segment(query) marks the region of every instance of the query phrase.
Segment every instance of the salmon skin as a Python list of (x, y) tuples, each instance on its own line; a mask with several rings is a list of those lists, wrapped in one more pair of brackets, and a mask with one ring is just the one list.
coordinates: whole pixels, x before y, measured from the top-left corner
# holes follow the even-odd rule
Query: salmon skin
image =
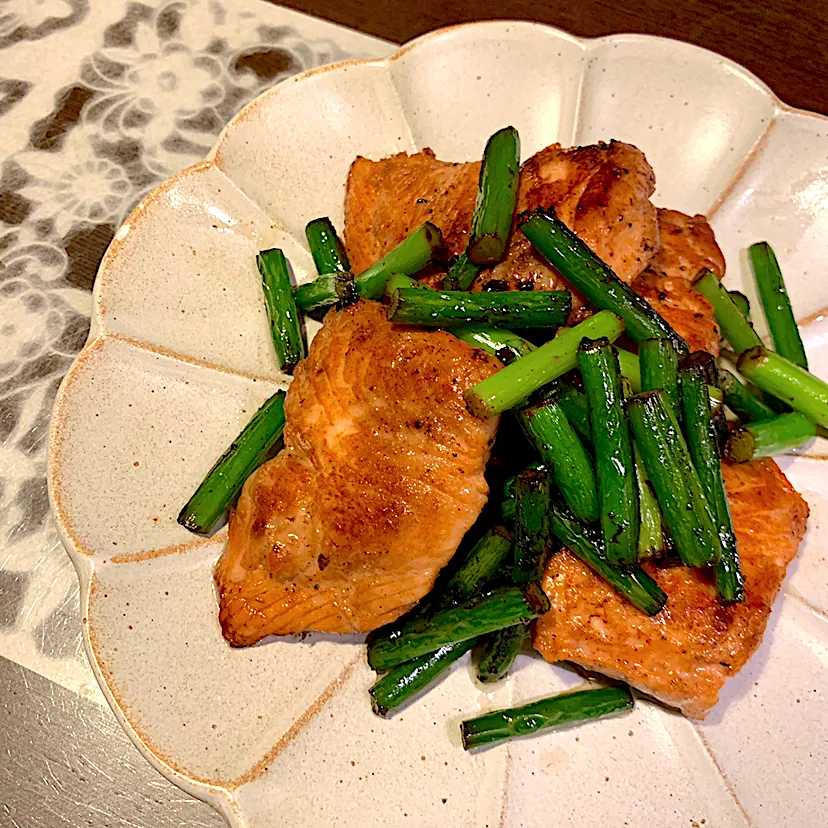
[(230, 521), (229, 543), (215, 570), (223, 635), (234, 646), (250, 645), (267, 635), (313, 630), (337, 633), (365, 632), (394, 620), (428, 592), (486, 502), (488, 490), (484, 475), (498, 419), (480, 420), (467, 412), (462, 392), (500, 368), (497, 361), (446, 332), (427, 332), (389, 323), (383, 306), (374, 302), (361, 302), (343, 311), (330, 311), (306, 358), (297, 368), (285, 402), (285, 448), (248, 479)]

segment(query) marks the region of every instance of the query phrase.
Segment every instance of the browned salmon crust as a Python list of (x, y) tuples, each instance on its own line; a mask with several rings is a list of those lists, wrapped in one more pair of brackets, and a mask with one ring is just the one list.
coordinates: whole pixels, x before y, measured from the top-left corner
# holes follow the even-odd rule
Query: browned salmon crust
[(650, 264), (650, 269), (659, 275), (693, 281), (702, 269), (710, 269), (722, 280), (725, 273), (725, 260), (721, 250), (716, 241), (714, 233), (705, 216), (699, 214), (692, 216), (673, 210), (659, 208), (657, 212), (661, 243), (659, 250)]
[(659, 228), (660, 246), (657, 253), (646, 270), (632, 282), (632, 287), (685, 339), (692, 350), (705, 350), (718, 357), (721, 338), (712, 307), (708, 300), (692, 288), (692, 282), (702, 269), (711, 269), (721, 280), (725, 271), (725, 261), (712, 229), (703, 215), (690, 216), (677, 211), (659, 208), (657, 212)]
[(383, 305), (364, 301), (344, 311), (330, 311), (307, 356), (298, 366), (286, 398), (285, 449), (254, 473), (245, 485), (230, 522), (229, 543), (214, 572), (220, 601), (220, 621), (225, 638), (235, 646), (249, 645), (268, 635), (315, 630), (338, 633), (369, 631), (396, 618), (427, 593), (486, 502), (488, 491), (484, 473), (498, 420), (480, 420), (467, 412), (462, 392), (496, 371), (500, 363), (445, 332), (425, 332), (388, 323)]
[(543, 585), (553, 607), (535, 624), (534, 645), (548, 661), (570, 661), (626, 682), (694, 718), (704, 718), (716, 702), (724, 681), (740, 670), (761, 642), (769, 615), (790, 561), (794, 558), (805, 531), (808, 506), (771, 459), (740, 465), (726, 465), (724, 471), (746, 582), (746, 603), (724, 607), (718, 600), (710, 571), (678, 566), (667, 568), (644, 564), (669, 597), (663, 612), (651, 619), (625, 601), (573, 555), (565, 550), (552, 557), (547, 565)]
[[(648, 199), (654, 190), (654, 173), (641, 152), (633, 146), (615, 141), (570, 150), (555, 143), (526, 160), (521, 169), (518, 210), (532, 209), (538, 206), (553, 207), (561, 218), (575, 232), (628, 283), (645, 269), (659, 248), (656, 210)], [(448, 249), (457, 255), (465, 248), (475, 201), (480, 163), (451, 163), (438, 160), (429, 149), (413, 155), (400, 154), (375, 162), (358, 156), (352, 165), (348, 180), (345, 205), (345, 242), (352, 266), (357, 273), (372, 265), (427, 219), (442, 229)], [(509, 289), (570, 289), (562, 277), (539, 256), (520, 232), (514, 231), (505, 261), (480, 275), (474, 289), (481, 289), (491, 279), (503, 280)], [(581, 317), (584, 302), (575, 293), (573, 322)]]
[(376, 162), (358, 156), (350, 167), (345, 202), (345, 245), (350, 262), (355, 274), (363, 272), (390, 251), (410, 233), (429, 220), (442, 230), (445, 243), (452, 253), (461, 253), (465, 248), (476, 195), (481, 162), (459, 163), (439, 161), (430, 149), (411, 155), (401, 153)]

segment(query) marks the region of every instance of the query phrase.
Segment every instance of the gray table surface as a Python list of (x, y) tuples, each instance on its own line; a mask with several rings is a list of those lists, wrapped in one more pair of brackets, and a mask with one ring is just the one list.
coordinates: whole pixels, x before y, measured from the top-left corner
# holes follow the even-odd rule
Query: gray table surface
[(0, 826), (141, 826), (220, 826), (224, 821), (208, 806), (182, 793), (148, 765), (121, 730), (96, 684), (83, 649), (76, 575), (50, 520), (45, 477), (49, 420), (57, 387), (88, 334), (92, 287), (99, 260), (121, 222), (145, 194), (181, 169), (204, 158), (225, 122), (252, 98), (281, 79), (314, 66), (349, 57), (377, 57), (391, 52), (392, 45), (258, 0), (44, 0), (4, 4), (0, 19), (0, 464)]

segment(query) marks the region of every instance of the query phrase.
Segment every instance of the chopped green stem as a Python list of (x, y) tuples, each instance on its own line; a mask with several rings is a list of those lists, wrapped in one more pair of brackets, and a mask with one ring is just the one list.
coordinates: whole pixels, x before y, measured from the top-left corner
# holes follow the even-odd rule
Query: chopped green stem
[[(502, 488), (502, 494), (501, 511), (504, 521), (510, 521), (514, 520), (516, 509), (515, 485), (517, 480), (517, 473), (504, 481)], [(542, 471), (546, 471), (544, 464), (539, 461), (534, 461), (527, 466), (527, 469), (538, 469)]]
[(290, 374), (304, 355), (304, 345), (298, 312), (294, 299), (287, 261), (281, 249), (268, 249), (257, 254), (257, 266), (261, 276), (266, 310), (274, 346), (281, 370)]
[(498, 327), (523, 328), (557, 328), (566, 323), (571, 310), (571, 295), (568, 291), (496, 292), (437, 291), (412, 288), (401, 288), (392, 295), (387, 317), (393, 322), (431, 327), (447, 328), (466, 323), (484, 323)]
[(628, 379), (634, 393), (639, 393), (642, 389), (642, 384), (640, 360), (638, 356), (622, 348), (616, 348), (617, 355), (622, 376)]
[(725, 403), (742, 422), (750, 422), (773, 418), (776, 414), (773, 410), (736, 377), (733, 373), (726, 369), (720, 369), (720, 382), (724, 395)]
[(458, 338), (493, 355), (506, 365), (518, 358), (536, 350), (536, 346), (528, 341), (506, 329), (475, 323), (470, 323), (451, 328), (451, 333)]
[(683, 562), (689, 566), (702, 566), (715, 563), (721, 558), (721, 544), (712, 511), (690, 457), (688, 448), (677, 422), (671, 412), (663, 390), (644, 392), (627, 401), (627, 409), (634, 436), (675, 546)]
[(647, 391), (663, 389), (674, 414), (678, 420), (680, 411), (679, 400), (678, 371), (679, 355), (671, 341), (666, 339), (648, 339), (639, 343), (639, 355), (641, 374), (641, 384), (640, 391)]
[(750, 246), (748, 253), (763, 311), (776, 352), (805, 370), (808, 370), (808, 361), (783, 278), (775, 253), (768, 242), (760, 242)]
[(528, 635), (528, 626), (524, 624), (519, 624), (498, 631), (491, 634), (484, 639), (482, 648), (478, 658), (476, 670), (477, 676), (480, 681), (486, 683), (494, 682), (503, 678), (511, 668)]
[(723, 478), (715, 423), (711, 415), (707, 382), (712, 355), (697, 352), (686, 359), (680, 371), (681, 400), (687, 444), (692, 462), (697, 473), (716, 524), (722, 551), (716, 570), (717, 591), (721, 600), (726, 603), (743, 602), (745, 598), (744, 581), (741, 569), (738, 546)]
[(443, 281), (443, 288), (446, 290), (469, 290), (478, 275), (484, 268), (485, 266), (477, 265), (470, 261), (466, 252), (463, 252), (451, 266)]
[(591, 434), (589, 424), (588, 404), (585, 395), (563, 380), (558, 380), (555, 385), (555, 391), (556, 399), (570, 423), (574, 427), (581, 439), (587, 443), (591, 443)]
[(523, 431), (540, 455), (545, 466), (551, 470), (555, 481), (570, 508), (579, 519), (589, 522), (598, 520), (599, 514), (596, 480), (591, 459), (576, 431), (569, 421), (554, 394), (536, 404), (523, 409), (517, 415)]
[(713, 272), (709, 270), (704, 270), (693, 283), (693, 287), (708, 299), (713, 307), (715, 317), (723, 336), (731, 345), (736, 352), (741, 353), (749, 348), (761, 344), (761, 341), (747, 318), (739, 309), (727, 291)]
[(607, 687), (573, 692), (550, 697), (519, 707), (490, 712), (469, 720), (463, 721), (461, 725), (461, 736), (464, 749), (468, 750), (521, 736), (530, 735), (551, 729), (597, 719), (631, 710), (635, 704), (627, 687)]
[(514, 564), (513, 581), (522, 584), (541, 581), (546, 556), (546, 550), (549, 534), (548, 523), (549, 485), (546, 471), (536, 470), (525, 470), (517, 476), (515, 484), (516, 510), (515, 521)]
[(313, 220), (307, 224), (305, 232), (309, 247), (318, 274), (331, 274), (350, 271), (350, 265), (343, 245), (340, 240), (332, 223), (329, 218), (325, 217)]
[(731, 431), (725, 449), (726, 457), (733, 462), (745, 463), (758, 458), (781, 454), (791, 449), (800, 447), (816, 436), (816, 425), (799, 413), (788, 413), (753, 423), (749, 423)]
[(356, 277), (357, 290), (363, 299), (379, 299), (384, 295), (386, 283), (392, 274), (399, 273), (410, 276), (422, 270), (436, 258), (441, 258), (444, 254), (442, 234), (439, 228), (427, 221), (370, 268)]
[(320, 321), (330, 309), (335, 306), (338, 300), (337, 289), (337, 274), (332, 273), (321, 275), (311, 282), (299, 285), (294, 292), (294, 299), (298, 309), (302, 311), (305, 315)]
[(499, 130), (490, 137), (485, 148), (480, 171), (478, 190), (466, 252), (470, 262), (479, 265), (492, 265), (503, 259), (507, 248), (516, 205), (520, 168), (520, 142), (517, 130), (512, 126)]
[(657, 614), (665, 605), (667, 597), (654, 579), (638, 566), (625, 570), (611, 564), (607, 559), (602, 538), (596, 527), (579, 523), (561, 501), (554, 498), (550, 504), (549, 523), (551, 531), (566, 548), (583, 561), (629, 602), (650, 616)]
[(233, 501), (252, 472), (259, 466), (282, 435), (285, 423), (284, 408), (285, 391), (278, 391), (262, 405), (236, 439), (213, 466), (196, 491), (178, 515), (177, 522), (191, 531), (203, 534), (209, 533)]
[[(388, 280), (394, 274), (413, 275), (444, 254), (444, 249), (441, 230), (427, 221), (375, 264), (355, 279), (357, 293), (364, 299), (380, 299), (384, 294)], [(300, 310), (307, 313), (312, 311), (318, 315), (337, 303), (336, 280), (333, 274), (323, 274), (310, 283), (299, 286), (295, 293), (295, 300)]]
[(357, 291), (354, 276), (350, 271), (340, 272), (335, 274), (335, 289), (337, 296), (337, 302), (336, 306), (338, 310), (344, 309), (356, 303), (359, 299), (359, 295)]
[(480, 593), (492, 580), (506, 559), (512, 547), (512, 534), (503, 526), (496, 526), (486, 532), (470, 551), (444, 585), (437, 597), (441, 605), (456, 604), (465, 602)]
[(804, 369), (781, 356), (762, 347), (755, 347), (743, 353), (738, 362), (737, 368), (744, 377), (764, 391), (783, 401), (815, 423), (828, 428), (828, 384), (818, 378)]
[(470, 410), (478, 417), (489, 417), (511, 408), (523, 402), (535, 391), (577, 366), (577, 348), (582, 338), (606, 337), (613, 341), (623, 332), (623, 323), (619, 317), (607, 311), (601, 311), (574, 327), (560, 331), (555, 338), (464, 392), (464, 397)]
[(600, 521), (607, 558), (612, 564), (623, 567), (633, 567), (638, 557), (639, 508), (630, 431), (623, 403), (624, 398), (618, 361), (612, 345), (605, 338), (594, 341), (584, 339), (579, 348), (579, 362), (589, 409), (589, 416), (595, 462)]
[(428, 289), (426, 286), (420, 283), (415, 279), (409, 276), (399, 273), (395, 273), (390, 276), (386, 285), (386, 296), (391, 297), (398, 289), (405, 288), (413, 288)]
[(640, 523), (638, 549), (638, 556), (639, 560), (662, 556), (667, 551), (668, 543), (664, 530), (661, 511), (638, 448), (636, 443), (633, 444), (636, 478), (639, 501)]
[(686, 343), (664, 318), (626, 284), (619, 279), (609, 266), (593, 253), (585, 243), (551, 212), (538, 208), (531, 213), (523, 213), (518, 220), (520, 229), (542, 256), (596, 307), (616, 313), (624, 320), (628, 335), (636, 342), (649, 338), (667, 337), (673, 340), (678, 350), (683, 353), (687, 351)]
[(730, 297), (736, 306), (746, 318), (750, 319), (750, 303), (746, 295), (738, 291), (729, 291)]
[(372, 701), (373, 712), (380, 716), (386, 716), (400, 707), (433, 683), (455, 662), (474, 646), (476, 640), (472, 638), (462, 642), (446, 645), (433, 652), (418, 657), (400, 665), (379, 678), (369, 691)]
[(368, 646), (368, 664), (376, 671), (388, 670), (404, 662), (438, 649), (448, 644), (468, 640), (519, 623), (528, 622), (548, 611), (550, 602), (538, 585), (531, 583), (521, 587), (513, 586), (498, 588), (463, 605), (446, 607), (427, 617), (409, 619), (398, 635), (373, 637)]

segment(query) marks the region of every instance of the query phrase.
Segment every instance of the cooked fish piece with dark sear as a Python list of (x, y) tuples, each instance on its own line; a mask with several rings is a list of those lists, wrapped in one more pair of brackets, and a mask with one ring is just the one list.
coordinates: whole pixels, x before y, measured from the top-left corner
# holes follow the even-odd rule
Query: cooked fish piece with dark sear
[(337, 633), (366, 632), (395, 619), (427, 593), (485, 504), (488, 492), (484, 474), (498, 419), (480, 420), (467, 412), (462, 392), (498, 370), (497, 361), (445, 332), (427, 332), (388, 323), (383, 305), (363, 301), (346, 310), (329, 312), (304, 361), (296, 369), (285, 403), (286, 425), (282, 453), (256, 471), (244, 487), (230, 522), (228, 547), (217, 564), (215, 575), (220, 604), (220, 621), (225, 638), (233, 645), (251, 645), (265, 636), (314, 630)]
[[(553, 143), (522, 164), (518, 201), (518, 210), (549, 207), (628, 283), (648, 266), (658, 247), (656, 212), (649, 199), (654, 189), (654, 173), (641, 152), (631, 145), (613, 141), (570, 150)], [(400, 154), (375, 162), (358, 156), (352, 165), (348, 180), (345, 204), (345, 237), (348, 255), (356, 273), (368, 268), (428, 219), (442, 229), (448, 250), (459, 255), (466, 247), (481, 163), (451, 163), (438, 160), (429, 149), (413, 155)], [(520, 231), (513, 231), (505, 261), (480, 275), (475, 289), (481, 289), (490, 280), (499, 280), (506, 289), (569, 289), (567, 283), (534, 250)], [(583, 308), (583, 302), (575, 295), (574, 308)]]
[(722, 280), (725, 273), (725, 260), (712, 228), (704, 215), (699, 214), (692, 216), (674, 210), (659, 208), (657, 212), (661, 245), (649, 266), (651, 270), (660, 275), (693, 281), (702, 269), (710, 269)]
[(665, 608), (652, 619), (628, 603), (572, 554), (564, 550), (553, 556), (547, 564), (543, 584), (551, 603), (551, 611), (537, 621), (533, 644), (548, 661), (569, 661), (623, 681), (694, 718), (704, 718), (713, 707), (726, 680), (740, 670), (760, 644), (772, 605), (805, 532), (808, 506), (770, 458), (739, 465), (725, 464), (724, 473), (745, 579), (746, 603), (723, 606), (717, 598), (712, 570), (677, 566), (662, 568), (650, 563), (643, 564), (669, 597)]
[(430, 149), (415, 154), (400, 153), (378, 161), (357, 157), (350, 167), (345, 200), (345, 241), (348, 256), (354, 273), (363, 272), (385, 255), (425, 222), (429, 220), (441, 229), (446, 246), (453, 253), (460, 253), (465, 249), (478, 186), (480, 162), (455, 163), (438, 160)]
[(658, 213), (660, 248), (647, 269), (631, 285), (685, 339), (692, 350), (705, 350), (718, 357), (721, 338), (712, 306), (706, 298), (692, 288), (692, 282), (701, 270), (710, 268), (721, 280), (725, 271), (725, 261), (712, 229), (703, 215), (690, 216), (677, 211), (659, 208)]

